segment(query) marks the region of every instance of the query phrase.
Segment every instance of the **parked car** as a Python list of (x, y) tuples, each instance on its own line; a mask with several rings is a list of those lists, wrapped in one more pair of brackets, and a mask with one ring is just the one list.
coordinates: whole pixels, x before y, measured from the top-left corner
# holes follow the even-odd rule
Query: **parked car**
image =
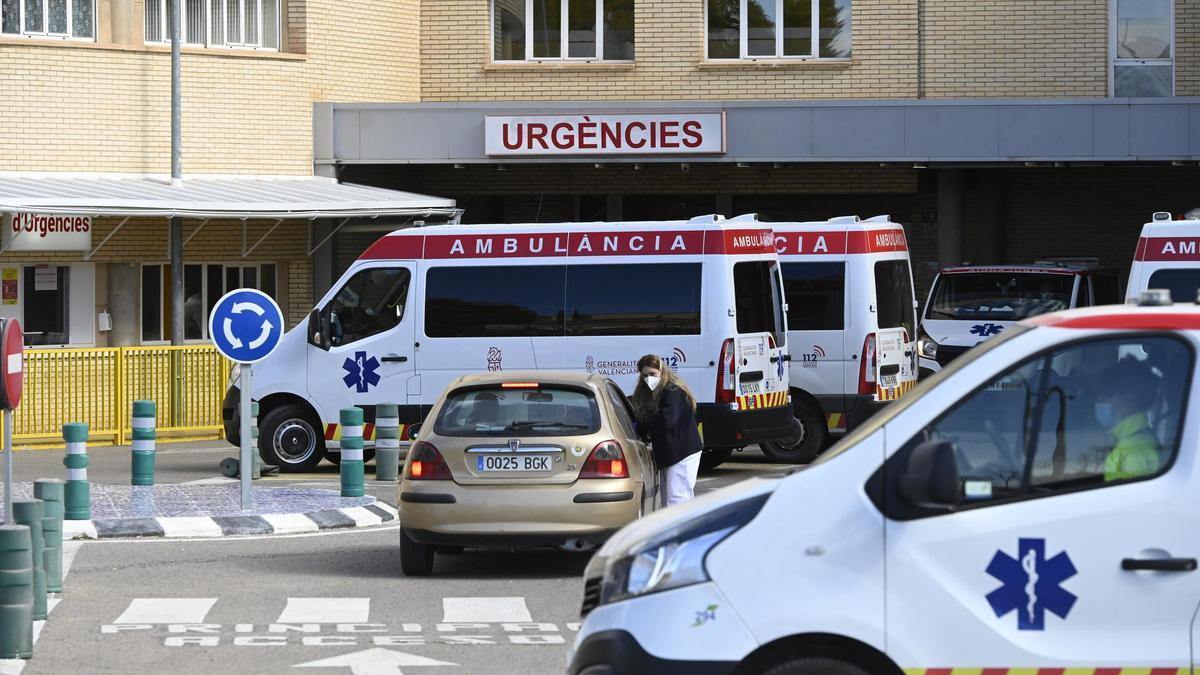
[(429, 575), (440, 547), (487, 547), (510, 548), (552, 546), (578, 551), (598, 546), (621, 527), (654, 509), (658, 499), (657, 473), (649, 450), (636, 430), (632, 408), (621, 389), (609, 378), (593, 374), (545, 371), (512, 371), (459, 377), (438, 398), (410, 450), (398, 490), (402, 569), (408, 575)]

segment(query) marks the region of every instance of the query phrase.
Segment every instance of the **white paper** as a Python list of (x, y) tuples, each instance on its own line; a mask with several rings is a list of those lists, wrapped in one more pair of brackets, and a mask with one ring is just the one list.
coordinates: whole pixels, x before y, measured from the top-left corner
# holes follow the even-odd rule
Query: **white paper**
[(35, 269), (34, 281), (35, 291), (57, 291), (57, 267), (46, 265), (37, 265)]

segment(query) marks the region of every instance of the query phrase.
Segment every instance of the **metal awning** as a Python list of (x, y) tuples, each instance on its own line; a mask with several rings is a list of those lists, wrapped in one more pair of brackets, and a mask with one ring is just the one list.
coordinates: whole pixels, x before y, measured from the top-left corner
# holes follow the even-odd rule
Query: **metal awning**
[(145, 174), (105, 174), (0, 172), (0, 212), (31, 212), (73, 215), (132, 217), (140, 216), (215, 219), (219, 218), (288, 220), (294, 219), (382, 217), (389, 216), (457, 218), (461, 213), (454, 200), (420, 194), (338, 182), (334, 179), (314, 176), (196, 175), (185, 177), (179, 185), (172, 185), (169, 177)]

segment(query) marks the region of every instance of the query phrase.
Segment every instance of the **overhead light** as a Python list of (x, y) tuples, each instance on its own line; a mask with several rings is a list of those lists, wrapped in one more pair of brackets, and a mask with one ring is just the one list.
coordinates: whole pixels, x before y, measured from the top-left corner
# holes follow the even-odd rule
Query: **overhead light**
[(737, 162), (736, 165), (739, 168), (750, 168), (751, 164), (744, 162)]
[(636, 163), (632, 166), (635, 170), (639, 170), (643, 168), (641, 163)]
[(594, 163), (593, 167), (596, 169), (601, 169), (605, 168), (605, 165), (601, 163)]
[(785, 168), (785, 165), (781, 163), (773, 163), (772, 168), (775, 169), (780, 169)]
[(926, 169), (927, 165), (923, 163), (914, 163), (912, 166), (913, 169)]
[(465, 164), (460, 163), (456, 163), (452, 165), (454, 169), (464, 169), (466, 168)]
[(690, 164), (686, 163), (681, 163), (680, 166), (680, 170), (683, 172), (689, 172), (690, 170)]
[(502, 164), (498, 164), (496, 167), (497, 172), (498, 171), (507, 171), (508, 169), (507, 165)]

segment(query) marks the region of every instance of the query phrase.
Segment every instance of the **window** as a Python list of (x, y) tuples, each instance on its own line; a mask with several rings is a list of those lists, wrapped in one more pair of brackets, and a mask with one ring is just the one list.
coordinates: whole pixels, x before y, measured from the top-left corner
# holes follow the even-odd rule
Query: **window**
[(68, 312), (69, 282), (69, 266), (37, 265), (24, 267), (23, 292), (23, 320), (24, 344), (28, 346), (68, 344), (69, 340)]
[(21, 35), (33, 37), (91, 40), (95, 40), (95, 0), (0, 0), (0, 35)]
[(708, 59), (819, 58), (849, 58), (851, 54), (851, 0), (705, 0), (707, 31), (706, 49)]
[(565, 267), (558, 265), (473, 267), (447, 267), (430, 269), (426, 278), (425, 332), (428, 337), (561, 337), (564, 333), (564, 303)]
[(1064, 310), (1070, 307), (1075, 277), (1069, 274), (997, 273), (971, 273), (967, 274), (943, 274), (936, 283), (926, 318), (937, 320), (991, 320), (1014, 321), (1049, 312)]
[[(272, 297), (276, 297), (276, 264), (267, 263), (258, 265), (184, 264), (184, 317), (185, 339), (195, 341), (208, 339), (208, 317), (222, 295), (237, 288), (257, 288)], [(142, 265), (141, 304), (142, 342), (154, 342), (171, 339), (170, 278), (170, 266), (161, 264)]]
[(878, 261), (874, 267), (878, 324), (879, 328), (904, 328), (907, 332), (908, 339), (913, 340), (916, 334), (914, 299), (908, 260)]
[(788, 330), (842, 330), (844, 326), (845, 280), (845, 262), (830, 263), (786, 263), (782, 265), (782, 271), (786, 302), (788, 306)]
[(615, 265), (572, 265), (567, 272), (568, 304), (566, 328), (567, 335), (578, 336), (658, 335), (696, 335), (701, 333), (701, 264), (637, 264)]
[(1122, 337), (1079, 342), (1047, 352), (1017, 365), (959, 402), (917, 436), (890, 461), (903, 462), (916, 444), (941, 441), (949, 443), (955, 455), (960, 481), (960, 501), (958, 509), (1152, 478), (1170, 466), (1177, 448), (1193, 359), (1191, 349), (1177, 338), (1157, 336)]
[(1161, 269), (1154, 272), (1150, 277), (1147, 288), (1152, 289), (1169, 289), (1173, 302), (1184, 303), (1196, 303), (1200, 290), (1200, 268), (1177, 268), (1175, 269)]
[(535, 389), (502, 389), (499, 385), (458, 389), (448, 395), (435, 423), (435, 433), (444, 436), (541, 436), (585, 435), (599, 431), (600, 419), (598, 402), (590, 392), (566, 387), (545, 386)]
[(610, 382), (607, 387), (615, 412), (616, 421), (628, 438), (638, 440), (639, 436), (634, 422), (635, 414), (628, 399), (622, 390), (614, 384)]
[(323, 323), (328, 323), (331, 346), (345, 345), (388, 331), (399, 324), (404, 316), (410, 284), (411, 274), (407, 268), (370, 268), (354, 274), (321, 312)]
[(634, 0), (492, 0), (493, 61), (584, 60), (604, 60), (631, 61), (634, 57)]
[(1168, 97), (1174, 95), (1173, 39), (1174, 31), (1173, 0), (1114, 0), (1114, 19), (1112, 40), (1113, 64), (1113, 95), (1117, 97)]
[[(197, 46), (279, 50), (280, 45), (279, 0), (180, 0), (184, 15), (181, 27), (181, 39), (185, 44)], [(170, 0), (145, 0), (145, 42), (150, 43), (170, 43)]]
[(734, 286), (737, 330), (739, 334), (758, 333), (772, 333), (778, 347), (787, 343), (783, 332), (782, 300), (781, 295), (782, 290), (777, 280), (777, 264), (770, 262), (741, 262), (734, 265)]

